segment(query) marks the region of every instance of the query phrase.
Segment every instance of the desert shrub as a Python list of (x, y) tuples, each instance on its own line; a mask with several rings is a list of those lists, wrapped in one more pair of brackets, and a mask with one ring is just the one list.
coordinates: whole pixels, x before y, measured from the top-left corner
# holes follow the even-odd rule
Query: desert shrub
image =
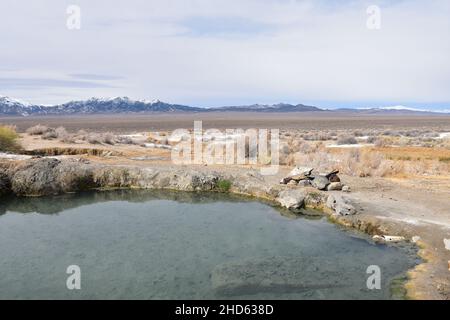
[(386, 139), (382, 137), (381, 138), (377, 138), (374, 142), (375, 147), (384, 147), (389, 145), (389, 141)]
[(38, 124), (39, 125), (36, 125), (27, 129), (26, 132), (27, 133), (31, 135), (41, 135), (47, 132), (51, 129), (46, 126)]
[(217, 187), (220, 192), (228, 192), (231, 187), (232, 184), (231, 181), (223, 179), (224, 180), (219, 180), (217, 183)]
[(115, 136), (114, 134), (110, 132), (107, 132), (102, 135), (102, 142), (107, 144), (114, 145), (115, 143)]
[(17, 151), (21, 148), (20, 147), (19, 143), (17, 141), (18, 137), (19, 137), (16, 131), (15, 127), (9, 126), (0, 126), (0, 151)]
[(85, 141), (87, 140), (88, 132), (84, 131), (86, 130), (81, 129), (79, 130), (78, 130), (76, 134), (76, 138), (79, 140)]
[(411, 131), (407, 131), (403, 132), (403, 135), (407, 137), (417, 137), (421, 135), (421, 132), (417, 130), (409, 130)]
[(117, 138), (117, 142), (121, 144), (134, 144), (134, 142), (132, 138), (124, 136), (120, 136)]
[(333, 138), (334, 137), (325, 132), (320, 132), (316, 133), (304, 134), (302, 136), (304, 140), (311, 141), (323, 141), (332, 140)]
[(86, 138), (87, 142), (91, 143), (92, 144), (107, 144), (114, 145), (116, 142), (115, 136), (113, 133), (107, 132), (107, 133), (100, 134), (102, 133), (89, 133)]
[(424, 135), (425, 138), (434, 138), (439, 137), (439, 133), (432, 131), (430, 132), (426, 132)]
[(342, 135), (338, 137), (337, 142), (338, 145), (351, 144), (356, 144), (358, 143), (355, 137), (350, 135)]
[(102, 142), (102, 138), (100, 134), (95, 133), (91, 133), (86, 136), (86, 138), (87, 142), (91, 144), (101, 144)]
[(55, 133), (60, 141), (66, 143), (74, 143), (76, 139), (75, 138), (72, 134), (68, 133), (65, 128), (60, 126), (61, 127), (59, 127), (55, 129)]
[(65, 138), (68, 134), (68, 133), (65, 128), (60, 126), (61, 127), (56, 128), (55, 131), (56, 134), (58, 138), (62, 139)]
[(382, 132), (382, 135), (387, 136), (401, 136), (401, 133), (397, 131), (393, 130), (384, 130), (386, 131)]
[(56, 130), (48, 130), (48, 131), (42, 134), (42, 139), (50, 140), (51, 139), (56, 139), (58, 136), (56, 132), (54, 131)]

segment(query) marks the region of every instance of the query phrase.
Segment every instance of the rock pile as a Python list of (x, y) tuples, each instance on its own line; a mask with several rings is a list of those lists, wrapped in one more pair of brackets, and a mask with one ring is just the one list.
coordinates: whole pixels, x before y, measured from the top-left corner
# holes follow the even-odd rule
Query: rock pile
[(323, 174), (318, 173), (316, 174), (313, 173), (314, 169), (306, 167), (296, 167), (289, 173), (287, 177), (283, 178), (280, 182), (281, 184), (294, 185), (304, 187), (311, 186), (319, 190), (333, 191), (337, 191), (341, 190), (345, 192), (349, 192), (350, 188), (342, 183), (338, 175), (339, 171), (337, 170), (333, 170), (327, 173)]

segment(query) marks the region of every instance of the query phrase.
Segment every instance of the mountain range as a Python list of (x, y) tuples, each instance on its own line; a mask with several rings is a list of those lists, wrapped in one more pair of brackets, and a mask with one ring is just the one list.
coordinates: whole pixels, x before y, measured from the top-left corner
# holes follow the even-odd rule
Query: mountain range
[(352, 109), (348, 108), (334, 109), (322, 109), (317, 107), (300, 104), (295, 105), (291, 104), (282, 103), (270, 105), (262, 104), (202, 108), (176, 104), (172, 104), (156, 100), (151, 101), (145, 100), (133, 100), (127, 97), (105, 98), (92, 98), (87, 100), (75, 101), (71, 101), (63, 104), (48, 106), (32, 104), (8, 97), (4, 96), (0, 96), (0, 115), (9, 116), (57, 115), (109, 114), (118, 113), (150, 113), (155, 112), (159, 113), (176, 112), (327, 112), (338, 113), (375, 114), (434, 114), (439, 113), (425, 110), (411, 109), (400, 106), (384, 108)]

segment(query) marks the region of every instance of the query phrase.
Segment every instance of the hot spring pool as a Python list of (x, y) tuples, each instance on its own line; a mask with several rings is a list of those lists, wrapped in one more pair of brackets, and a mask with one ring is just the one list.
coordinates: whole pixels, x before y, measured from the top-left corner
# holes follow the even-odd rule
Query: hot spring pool
[[(228, 195), (138, 191), (114, 191), (31, 199), (16, 198), (2, 201), (0, 207), (0, 299), (390, 299), (390, 282), (417, 263), (415, 249), (408, 245), (398, 246), (374, 245), (363, 235), (346, 231), (322, 218), (297, 217), (264, 203)], [(67, 290), (67, 268), (71, 265), (78, 265), (81, 271), (81, 290)], [(366, 272), (369, 265), (378, 265), (381, 271), (381, 289), (369, 290), (365, 284), (369, 276)]]

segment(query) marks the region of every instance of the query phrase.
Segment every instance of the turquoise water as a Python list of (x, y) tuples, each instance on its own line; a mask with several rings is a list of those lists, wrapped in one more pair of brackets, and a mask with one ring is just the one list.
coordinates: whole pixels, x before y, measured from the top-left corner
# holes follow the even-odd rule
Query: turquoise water
[[(372, 244), (364, 235), (347, 232), (323, 218), (297, 217), (263, 203), (227, 195), (139, 191), (119, 191), (80, 194), (46, 198), (1, 200), (0, 209), (0, 299), (288, 299), (390, 299), (389, 282), (417, 263), (414, 249), (408, 246), (398, 247)], [(381, 272), (381, 289), (369, 290), (365, 283), (370, 275), (365, 272), (369, 265), (379, 265)], [(66, 286), (68, 265), (80, 266), (81, 290), (69, 290)]]

